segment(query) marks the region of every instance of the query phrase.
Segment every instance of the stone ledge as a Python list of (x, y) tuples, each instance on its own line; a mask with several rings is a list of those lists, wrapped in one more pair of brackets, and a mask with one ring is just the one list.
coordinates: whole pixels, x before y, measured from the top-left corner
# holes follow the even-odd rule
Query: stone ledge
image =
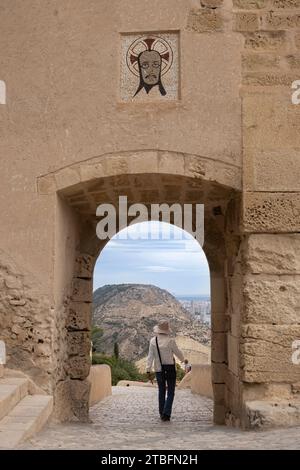
[(245, 403), (245, 406), (243, 422), (243, 427), (247, 429), (264, 429), (277, 427), (298, 426), (300, 425), (300, 403), (284, 402), (252, 401)]

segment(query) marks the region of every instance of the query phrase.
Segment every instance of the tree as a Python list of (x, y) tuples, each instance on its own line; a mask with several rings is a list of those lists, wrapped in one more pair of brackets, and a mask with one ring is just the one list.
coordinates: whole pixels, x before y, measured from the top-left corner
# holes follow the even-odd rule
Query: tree
[(92, 325), (91, 333), (92, 351), (95, 352), (101, 352), (101, 341), (103, 334), (103, 329), (95, 325), (93, 327)]
[(119, 347), (117, 342), (115, 342), (114, 345), (114, 355), (117, 360), (119, 357)]

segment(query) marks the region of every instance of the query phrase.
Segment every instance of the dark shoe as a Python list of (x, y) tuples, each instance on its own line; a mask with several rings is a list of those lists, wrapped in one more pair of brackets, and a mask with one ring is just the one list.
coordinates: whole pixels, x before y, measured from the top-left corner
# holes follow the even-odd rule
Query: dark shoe
[(160, 418), (164, 421), (170, 421), (170, 416), (166, 415), (162, 415), (162, 418)]

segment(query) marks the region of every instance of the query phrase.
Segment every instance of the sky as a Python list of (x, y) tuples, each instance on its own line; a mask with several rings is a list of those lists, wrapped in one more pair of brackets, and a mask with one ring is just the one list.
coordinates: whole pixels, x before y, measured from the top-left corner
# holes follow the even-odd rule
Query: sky
[(181, 229), (166, 223), (152, 221), (135, 224), (123, 230), (110, 240), (100, 254), (95, 266), (94, 275), (94, 290), (106, 284), (136, 283), (147, 284), (152, 284), (167, 290), (175, 296), (193, 296), (210, 294), (209, 270), (205, 255), (199, 243), (190, 235)]

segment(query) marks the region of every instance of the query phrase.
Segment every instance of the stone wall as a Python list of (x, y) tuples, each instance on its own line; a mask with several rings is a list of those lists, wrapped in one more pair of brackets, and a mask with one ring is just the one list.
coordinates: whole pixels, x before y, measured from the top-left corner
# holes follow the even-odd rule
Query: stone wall
[[(52, 1), (42, 5), (37, 1), (19, 2), (12, 0), (1, 4), (0, 26), (2, 37), (1, 71), (7, 87), (7, 104), (0, 107), (1, 141), (0, 244), (0, 336), (8, 345), (9, 366), (21, 368), (46, 390), (55, 393), (56, 419), (88, 419), (89, 384), (86, 379), (89, 372), (89, 338), (93, 265), (103, 246), (95, 236), (95, 209), (100, 202), (115, 202), (121, 191), (133, 202), (201, 202), (205, 204), (205, 248), (211, 271), (213, 325), (212, 368), (216, 422), (247, 425), (251, 414), (243, 413), (246, 403), (283, 397), (296, 403), (299, 399), (300, 367), (291, 363), (291, 343), (299, 337), (299, 275), (300, 190), (299, 167), (300, 129), (300, 107), (291, 104), (291, 83), (300, 78), (300, 5), (298, 0), (154, 0), (145, 15), (146, 0), (111, 0), (104, 3), (94, 0)], [(120, 102), (120, 46), (123, 35), (149, 32), (179, 32), (180, 39), (178, 100), (142, 103)]]
[(0, 339), (5, 342), (7, 350), (7, 366), (12, 368), (21, 369), (33, 378), (38, 385), (48, 392), (52, 392), (53, 355), (54, 318), (49, 314), (51, 307), (49, 300), (38, 280), (33, 273), (26, 272), (1, 250), (0, 255)]

